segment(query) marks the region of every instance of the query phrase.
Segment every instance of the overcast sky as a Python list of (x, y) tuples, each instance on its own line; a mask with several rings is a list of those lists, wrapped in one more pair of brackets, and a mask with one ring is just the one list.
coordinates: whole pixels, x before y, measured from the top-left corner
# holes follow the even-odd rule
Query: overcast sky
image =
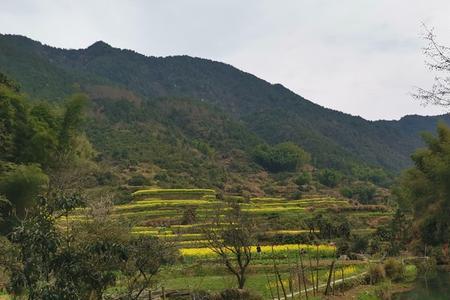
[(421, 38), (422, 29), (421, 21), (434, 28), (439, 38), (445, 44), (450, 45), (450, 0), (444, 0), (215, 0), (73, 0), (0, 0), (0, 32), (24, 35), (50, 45), (65, 48), (84, 48), (98, 40), (102, 40), (116, 47), (132, 49), (147, 55), (162, 56), (184, 54), (226, 62), (273, 83), (279, 83), (310, 100), (324, 106), (371, 119), (397, 119), (407, 114), (437, 114), (445, 112), (437, 107), (423, 107), (409, 96), (416, 86), (427, 87), (431, 84), (433, 75), (425, 67), (421, 48), (426, 45)]

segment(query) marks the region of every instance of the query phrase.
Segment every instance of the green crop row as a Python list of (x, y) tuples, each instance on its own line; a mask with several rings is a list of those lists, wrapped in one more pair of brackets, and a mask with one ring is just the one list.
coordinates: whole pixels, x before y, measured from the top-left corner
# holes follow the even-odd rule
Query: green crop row
[(214, 190), (210, 189), (150, 189), (146, 190), (139, 190), (131, 194), (134, 196), (149, 195), (167, 195), (176, 194), (203, 195), (215, 195), (216, 193)]

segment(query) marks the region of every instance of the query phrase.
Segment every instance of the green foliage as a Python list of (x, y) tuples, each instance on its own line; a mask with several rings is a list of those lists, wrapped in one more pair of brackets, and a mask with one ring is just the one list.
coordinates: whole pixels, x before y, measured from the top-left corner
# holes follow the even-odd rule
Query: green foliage
[(319, 182), (324, 185), (331, 188), (336, 187), (339, 183), (341, 179), (341, 175), (338, 171), (330, 169), (324, 169), (319, 171), (316, 175)]
[(314, 217), (310, 219), (306, 220), (308, 226), (310, 231), (314, 231), (314, 229), (318, 229), (320, 237), (324, 239), (329, 239), (333, 238), (338, 237), (346, 239), (349, 239), (351, 231), (351, 226), (349, 220), (344, 216), (338, 218), (329, 216), (324, 216), (323, 214), (319, 214)]
[(17, 244), (20, 250), (20, 257), (22, 258), (23, 268), (20, 273), (16, 274), (12, 279), (11, 285), (16, 292), (22, 287), (26, 289), (29, 295), (30, 299), (51, 299), (57, 297), (52, 284), (49, 280), (53, 270), (52, 262), (57, 255), (58, 248), (61, 242), (50, 211), (46, 204), (44, 199), (41, 199), (36, 213), (22, 222), (22, 225), (16, 228), (12, 235), (12, 241)]
[(387, 186), (392, 181), (391, 176), (388, 175), (386, 171), (381, 168), (376, 168), (359, 165), (356, 165), (352, 167), (351, 171), (352, 177), (358, 180), (363, 181), (367, 181), (380, 186)]
[(350, 186), (346, 186), (340, 189), (340, 193), (345, 197), (358, 200), (361, 204), (373, 204), (375, 203), (375, 199), (376, 193), (377, 192), (376, 187), (372, 184), (367, 182), (365, 183), (357, 183)]
[(61, 123), (58, 134), (58, 147), (59, 151), (65, 154), (65, 152), (71, 151), (75, 145), (73, 143), (79, 133), (79, 130), (82, 124), (83, 120), (83, 111), (86, 105), (87, 101), (87, 97), (81, 94), (77, 94), (72, 96), (67, 103), (65, 107), (65, 111), (62, 117)]
[(4, 222), (1, 227), (3, 233), (11, 227), (15, 222), (15, 217), (24, 218), (26, 210), (34, 205), (34, 200), (38, 194), (44, 191), (47, 187), (49, 179), (47, 175), (36, 165), (12, 165), (9, 170), (0, 175), (0, 194), (4, 195), (10, 204), (6, 206), (2, 206), (0, 212), (5, 218)]
[(353, 238), (350, 248), (352, 252), (360, 253), (364, 253), (367, 251), (369, 244), (369, 242), (368, 237), (364, 236), (357, 236)]
[(448, 183), (450, 182), (450, 129), (442, 123), (437, 127), (437, 136), (435, 137), (429, 134), (423, 136), (428, 148), (417, 150), (412, 157), (415, 167), (408, 170), (404, 173), (400, 181), (400, 186), (397, 190), (396, 193), (400, 203), (404, 209), (412, 208), (414, 211), (415, 221), (420, 230), (420, 237), (423, 243), (431, 245), (438, 245), (445, 244), (450, 242), (450, 221), (448, 217), (450, 214), (450, 191)]
[(85, 98), (80, 95), (74, 96), (66, 105), (62, 115), (58, 113), (56, 109), (52, 108), (49, 104), (44, 102), (32, 103), (28, 101), (13, 88), (0, 84), (0, 144), (1, 146), (0, 159), (17, 163), (36, 163), (46, 170), (53, 167), (62, 157), (67, 156), (70, 152), (73, 159), (82, 156), (86, 153), (80, 146), (85, 147), (88, 142), (84, 142), (84, 146), (80, 139), (80, 132), (83, 108), (85, 105)]
[(137, 299), (136, 294), (141, 294), (144, 288), (148, 288), (162, 265), (172, 263), (175, 258), (175, 250), (156, 238), (146, 238), (132, 239), (128, 227), (112, 218), (108, 213), (107, 207), (100, 201), (96, 203), (96, 207), (91, 210), (88, 222), (74, 226), (67, 222), (65, 230), (60, 230), (54, 215), (63, 214), (73, 209), (79, 199), (77, 195), (58, 197), (58, 201), (51, 201), (58, 206), (51, 205), (47, 198), (39, 198), (38, 205), (11, 234), (12, 243), (0, 241), (0, 268), (6, 270), (9, 276), (9, 290), (17, 295), (26, 295), (31, 299), (100, 299), (108, 286), (114, 285), (120, 274), (126, 279), (129, 299)]
[(402, 262), (398, 260), (393, 258), (388, 258), (384, 263), (384, 267), (386, 274), (387, 277), (394, 281), (400, 281), (404, 279), (405, 275), (405, 267), (402, 263)]
[(162, 266), (175, 263), (176, 256), (176, 252), (174, 248), (169, 246), (162, 241), (155, 238), (144, 237), (140, 237), (129, 242), (127, 246), (127, 260), (124, 268), (122, 268), (122, 273), (127, 279), (127, 299), (138, 299), (144, 290), (150, 288), (154, 281), (153, 277), (157, 275)]
[(144, 176), (140, 174), (136, 174), (138, 175), (134, 175), (128, 180), (128, 184), (131, 186), (144, 186), (149, 184), (150, 182), (150, 180)]
[(32, 207), (34, 198), (47, 187), (50, 181), (49, 175), (54, 179), (59, 180), (64, 177), (58, 170), (67, 169), (75, 170), (78, 164), (92, 157), (93, 151), (89, 142), (82, 133), (83, 110), (86, 100), (84, 96), (75, 95), (62, 107), (43, 102), (31, 102), (20, 93), (18, 87), (11, 83), (4, 75), (0, 73), (0, 194), (4, 195), (11, 205), (1, 205), (0, 212), (3, 216), (1, 231), (5, 232), (11, 229), (15, 217), (22, 218), (25, 214), (26, 209)]
[(302, 172), (295, 178), (294, 182), (299, 186), (307, 185), (310, 184), (310, 183), (312, 179), (311, 173), (307, 172)]
[[(313, 155), (314, 164), (321, 168), (331, 168), (340, 170), (347, 174), (357, 173), (360, 180), (378, 182), (384, 180), (382, 174), (367, 174), (367, 170), (355, 171), (355, 164), (364, 167), (372, 166), (397, 171), (410, 165), (409, 154), (422, 144), (416, 133), (432, 129), (438, 119), (450, 120), (447, 116), (439, 117), (408, 116), (398, 121), (382, 121), (370, 122), (361, 118), (326, 109), (306, 100), (280, 85), (273, 85), (226, 64), (186, 56), (164, 57), (148, 57), (132, 51), (123, 51), (99, 42), (86, 49), (72, 50), (55, 49), (20, 36), (0, 35), (0, 65), (3, 71), (20, 82), (26, 92), (38, 98), (61, 100), (81, 89), (87, 90), (95, 101), (93, 105), (95, 112), (89, 131), (90, 138), (96, 147), (108, 157), (114, 153), (121, 159), (139, 161), (147, 159), (153, 161), (162, 153), (163, 162), (157, 163), (164, 169), (176, 169), (178, 155), (188, 157), (190, 165), (202, 170), (206, 166), (194, 158), (198, 155), (211, 156), (228, 154), (232, 148), (242, 151), (253, 150), (251, 140), (271, 144), (292, 141)], [(190, 181), (174, 172), (165, 185), (193, 185)], [(167, 152), (163, 144), (173, 146), (174, 139), (185, 148)], [(234, 166), (238, 168), (253, 168), (247, 159), (244, 167), (240, 159)], [(154, 100), (165, 96), (164, 101)], [(207, 171), (198, 177), (206, 177)], [(153, 145), (158, 138), (160, 143)]]
[(310, 155), (297, 145), (291, 142), (287, 142), (276, 145), (272, 147), (268, 146), (260, 146), (255, 150), (254, 155), (255, 161), (266, 169), (271, 172), (292, 171), (296, 171), (299, 167), (310, 161)]
[(135, 192), (133, 192), (132, 196), (152, 196), (173, 195), (192, 195), (199, 196), (210, 195), (214, 195), (216, 194), (215, 190), (209, 189), (151, 189), (147, 190), (139, 190)]

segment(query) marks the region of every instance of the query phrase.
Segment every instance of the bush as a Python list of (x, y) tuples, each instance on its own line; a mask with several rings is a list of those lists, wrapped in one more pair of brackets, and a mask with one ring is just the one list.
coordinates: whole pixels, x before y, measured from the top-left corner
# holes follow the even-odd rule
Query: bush
[(378, 283), (381, 282), (386, 279), (386, 274), (385, 270), (384, 265), (380, 264), (372, 264), (371, 266), (370, 264), (368, 271), (369, 275), (369, 279), (372, 284)]
[(376, 188), (370, 183), (360, 183), (355, 185), (343, 187), (340, 191), (341, 195), (347, 198), (352, 198), (358, 200), (360, 203), (365, 204), (371, 204), (374, 202), (376, 193)]
[(385, 261), (384, 266), (385, 272), (387, 277), (394, 281), (399, 281), (403, 279), (404, 277), (404, 267), (402, 263), (398, 260), (391, 258), (390, 258)]
[(218, 300), (258, 300), (263, 299), (258, 295), (256, 295), (247, 290), (233, 289), (226, 289), (220, 293), (220, 298), (215, 298)]
[(352, 241), (351, 248), (352, 252), (360, 253), (364, 253), (366, 252), (369, 245), (369, 242), (367, 237), (359, 236)]
[(337, 255), (345, 255), (349, 254), (350, 250), (350, 243), (347, 241), (343, 239), (341, 239), (337, 241), (336, 245), (336, 249)]
[(140, 174), (139, 174), (131, 177), (128, 181), (128, 185), (133, 186), (142, 186), (149, 185), (150, 183), (150, 182), (147, 178)]
[(116, 177), (111, 171), (108, 171), (104, 172), (100, 172), (94, 175), (99, 186), (100, 185), (111, 185), (116, 181)]
[(298, 186), (302, 186), (305, 185), (310, 184), (310, 183), (312, 179), (311, 174), (307, 172), (302, 172), (301, 174), (296, 177), (294, 181)]
[(337, 186), (340, 181), (341, 177), (340, 173), (334, 170), (328, 169), (324, 169), (320, 171), (319, 171), (317, 175), (317, 178), (320, 183), (328, 187), (332, 188)]
[(383, 282), (383, 283), (376, 287), (375, 292), (376, 297), (377, 295), (377, 299), (384, 300), (388, 300), (392, 299), (392, 295), (391, 288), (392, 290), (391, 283), (389, 282)]
[(348, 198), (352, 198), (353, 196), (353, 192), (351, 188), (349, 187), (344, 187), (340, 189), (340, 194), (344, 197)]
[(430, 259), (424, 260), (421, 259), (416, 262), (417, 272), (420, 274), (436, 271), (437, 263), (435, 258), (431, 257)]
[(404, 271), (404, 281), (409, 282), (411, 282), (416, 279), (418, 271), (418, 269), (415, 265), (411, 264), (407, 265), (406, 264)]
[(296, 191), (291, 194), (289, 194), (287, 198), (290, 200), (297, 200), (301, 199), (303, 194), (302, 193), (301, 191)]

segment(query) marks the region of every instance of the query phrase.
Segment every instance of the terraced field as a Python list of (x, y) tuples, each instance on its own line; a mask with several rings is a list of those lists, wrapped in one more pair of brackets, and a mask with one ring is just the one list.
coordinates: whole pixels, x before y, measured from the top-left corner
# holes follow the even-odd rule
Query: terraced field
[[(113, 216), (133, 222), (132, 234), (138, 236), (153, 236), (173, 242), (179, 249), (181, 258), (180, 263), (170, 269), (163, 271), (161, 275), (167, 288), (196, 288), (217, 290), (233, 286), (233, 279), (217, 261), (217, 257), (207, 246), (208, 242), (203, 234), (203, 228), (210, 225), (208, 221), (222, 200), (217, 200), (214, 190), (186, 189), (164, 190), (159, 189), (137, 191), (133, 193), (134, 200), (127, 204), (114, 206)], [(265, 296), (269, 297), (269, 284), (274, 284), (273, 280), (261, 275), (262, 273), (270, 273), (273, 255), (271, 244), (275, 243), (273, 250), (284, 277), (288, 275), (289, 269), (295, 262), (299, 249), (305, 249), (315, 257), (319, 256), (323, 269), (320, 269), (320, 280), (326, 277), (327, 263), (335, 256), (335, 246), (324, 240), (318, 245), (292, 243), (292, 239), (317, 233), (306, 227), (305, 220), (317, 214), (340, 214), (347, 217), (352, 222), (355, 234), (365, 234), (375, 231), (375, 225), (388, 221), (392, 213), (388, 210), (376, 210), (359, 205), (354, 209), (355, 205), (346, 200), (318, 195), (309, 195), (297, 200), (281, 198), (256, 198), (246, 199), (235, 196), (227, 198), (241, 203), (243, 211), (247, 211), (259, 226), (267, 241), (260, 241), (262, 252), (256, 255), (256, 244), (254, 248), (255, 259), (250, 270), (249, 287), (257, 290)], [(360, 262), (342, 262), (341, 269), (350, 274), (356, 274), (364, 269)], [(70, 218), (74, 221), (82, 221), (84, 217), (84, 209), (78, 209)], [(183, 279), (190, 277), (189, 284)]]

